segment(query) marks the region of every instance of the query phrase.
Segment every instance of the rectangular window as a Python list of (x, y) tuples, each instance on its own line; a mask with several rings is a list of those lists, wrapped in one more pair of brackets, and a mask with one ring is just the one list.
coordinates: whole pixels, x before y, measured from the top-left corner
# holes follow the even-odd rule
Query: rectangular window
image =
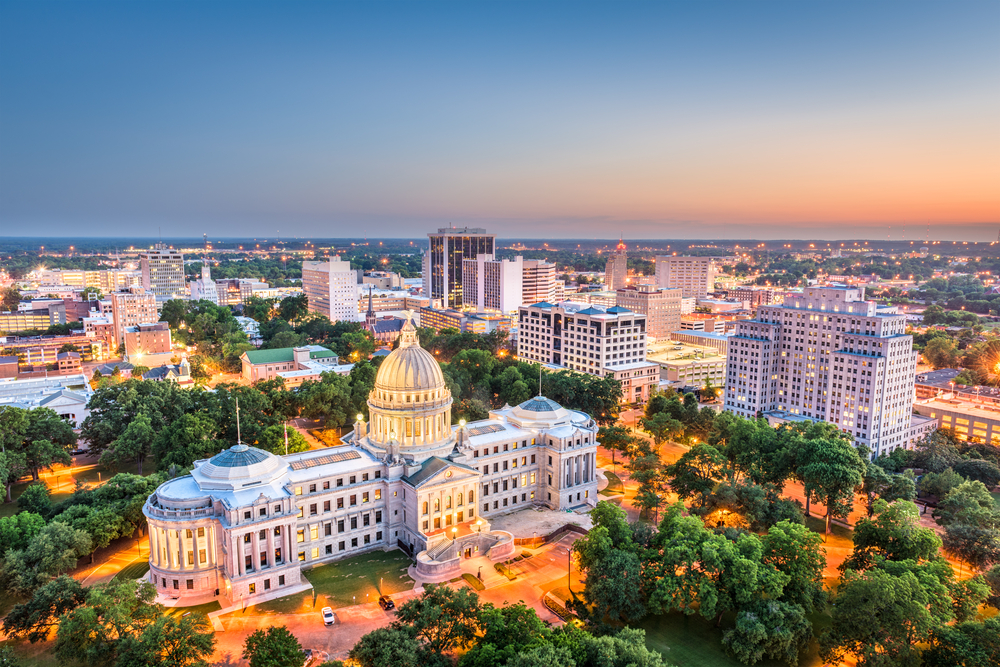
[(341, 540), (338, 544), (338, 550), (343, 552), (346, 548), (346, 542)]
[(314, 504), (310, 504), (310, 515), (312, 516), (317, 514), (318, 513), (317, 508), (317, 504), (313, 503)]
[(302, 487), (296, 487), (295, 490), (295, 495), (300, 496), (302, 495)]
[(316, 560), (319, 556), (319, 549), (318, 547), (314, 547), (311, 551), (311, 558)]
[(371, 540), (371, 536), (366, 534), (364, 537), (364, 544), (370, 544)]
[(316, 486), (315, 484), (311, 484), (309, 487), (309, 493), (315, 493), (316, 491)]
[(375, 536), (376, 541), (381, 541), (382, 539), (382, 533), (383, 532), (379, 531), (377, 532), (376, 533), (376, 538)]
[(338, 478), (336, 484), (337, 487), (342, 487), (343, 485), (343, 478)]
[(187, 563), (190, 565), (194, 565), (194, 552), (192, 551), (188, 551), (187, 554)]
[(285, 575), (280, 575), (278, 581), (278, 585), (281, 586), (285, 585)]
[(330, 488), (330, 482), (328, 481), (324, 481), (323, 483), (323, 487), (321, 487), (325, 490), (329, 490)]
[(356, 483), (356, 476), (352, 475), (349, 478), (349, 483), (352, 485)]
[(353, 517), (350, 519), (351, 529), (353, 530), (357, 528), (357, 517)]
[(264, 589), (265, 591), (270, 590), (271, 586), (271, 580), (269, 579), (265, 579), (264, 582)]
[(376, 501), (381, 499), (381, 490), (377, 488), (374, 492), (374, 496)]
[(297, 542), (300, 543), (304, 542), (304, 529), (298, 529), (297, 532)]
[(337, 498), (337, 509), (343, 509), (344, 507), (344, 499), (344, 497)]
[(328, 512), (331, 511), (331, 503), (328, 499), (327, 501), (324, 501), (323, 510), (324, 512)]
[(189, 590), (193, 590), (194, 588), (194, 580), (192, 579), (187, 579), (186, 582), (186, 589)]
[(332, 524), (328, 522), (324, 526), (324, 535), (329, 537), (332, 533)]
[(207, 553), (205, 549), (201, 549), (200, 551), (199, 549), (199, 562), (202, 563), (206, 563), (207, 561)]
[(345, 531), (345, 523), (343, 519), (339, 519), (337, 523), (338, 527), (338, 533), (341, 533)]
[(297, 516), (301, 518), (302, 517), (304, 516), (304, 506), (299, 508), (299, 511)]
[(317, 540), (319, 536), (319, 526), (314, 525), (310, 527), (310, 540), (313, 541)]
[(369, 479), (369, 474), (367, 473), (363, 473), (362, 476), (362, 481), (368, 481)]
[(376, 511), (375, 514), (375, 522), (379, 524), (382, 520), (382, 512), (380, 511)]
[(300, 562), (304, 562), (305, 560), (305, 551), (301, 551), (299, 552), (298, 553), (298, 561)]
[(357, 496), (355, 495), (351, 495), (350, 498), (350, 506), (356, 506), (357, 504)]
[(363, 515), (363, 526), (369, 526), (370, 524), (370, 515), (366, 513), (366, 514)]
[(358, 547), (358, 538), (352, 538), (351, 543), (351, 547), (354, 548)]
[(368, 503), (369, 501), (369, 493), (365, 491), (362, 495), (362, 503)]

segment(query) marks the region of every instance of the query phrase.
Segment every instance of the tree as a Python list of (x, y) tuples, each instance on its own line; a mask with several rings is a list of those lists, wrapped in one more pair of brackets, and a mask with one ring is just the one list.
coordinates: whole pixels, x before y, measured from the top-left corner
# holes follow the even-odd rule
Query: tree
[(6, 554), (8, 549), (21, 550), (27, 547), (33, 537), (45, 527), (46, 521), (42, 516), (26, 511), (22, 511), (12, 516), (0, 517), (0, 554)]
[(366, 360), (375, 352), (375, 341), (373, 335), (367, 331), (353, 333), (347, 333), (341, 336), (341, 343), (347, 352), (345, 361), (351, 363)]
[(211, 625), (204, 614), (195, 612), (178, 618), (171, 616), (161, 616), (144, 628), (139, 636), (127, 638), (119, 648), (119, 656), (114, 667), (147, 667), (153, 665), (165, 667), (208, 667), (207, 659), (212, 655), (216, 641)]
[(771, 600), (757, 602), (751, 609), (742, 610), (737, 614), (735, 627), (725, 632), (722, 641), (728, 652), (744, 664), (755, 664), (765, 657), (785, 662), (793, 667), (797, 666), (799, 653), (806, 647), (812, 636), (812, 625), (806, 618), (803, 608), (799, 605)]
[[(257, 445), (260, 448), (278, 455), (308, 451), (310, 447), (309, 443), (301, 433), (294, 428), (286, 429), (284, 424), (276, 424), (264, 430)], [(286, 432), (287, 434), (287, 453), (286, 450)]]
[(946, 530), (943, 540), (943, 547), (945, 551), (967, 564), (975, 570), (981, 570), (994, 563), (1000, 562), (1000, 530), (989, 526), (984, 526), (962, 523), (953, 523), (946, 526)]
[(103, 293), (97, 287), (89, 286), (83, 289), (81, 296), (83, 301), (94, 301), (103, 299)]
[(984, 574), (984, 578), (987, 584), (990, 588), (990, 591), (987, 603), (1000, 610), (1000, 564), (994, 566)]
[(53, 628), (57, 626), (59, 617), (84, 603), (88, 591), (82, 587), (78, 581), (67, 575), (61, 575), (40, 587), (27, 602), (15, 605), (3, 620), (3, 631), (9, 636), (28, 640), (33, 643), (45, 640)]
[(28, 411), (26, 428), (19, 450), (25, 457), (25, 462), (32, 474), (33, 480), (38, 481), (40, 469), (49, 469), (55, 463), (70, 465), (72, 461), (69, 450), (77, 441), (72, 426), (51, 409), (45, 408), (36, 408)]
[(1000, 484), (1000, 468), (993, 462), (980, 459), (966, 459), (955, 463), (954, 468), (955, 472), (968, 480), (980, 481), (988, 488), (992, 488)]
[(726, 458), (714, 447), (707, 444), (700, 444), (694, 446), (680, 457), (677, 462), (666, 469), (670, 486), (679, 498), (686, 499), (700, 496), (699, 505), (704, 506), (709, 495), (715, 487), (718, 479), (722, 477)]
[(401, 667), (419, 667), (421, 663), (419, 651), (420, 644), (415, 638), (412, 628), (383, 627), (363, 635), (350, 652), (349, 657), (361, 667), (381, 667), (385, 665), (391, 665)]
[(941, 546), (941, 541), (932, 529), (920, 527), (918, 510), (915, 504), (905, 501), (896, 501), (890, 504), (883, 500), (877, 500), (874, 505), (874, 517), (860, 519), (854, 529), (854, 552), (841, 564), (841, 569), (866, 570), (883, 560), (898, 561), (906, 560), (923, 561), (935, 558)]
[(634, 441), (633, 437), (629, 432), (628, 428), (621, 426), (601, 426), (598, 431), (597, 440), (599, 444), (612, 452), (612, 457), (613, 467), (615, 464), (615, 452), (625, 454)]
[(328, 372), (322, 374), (320, 381), (306, 382), (299, 388), (299, 393), (302, 397), (302, 415), (311, 419), (325, 419), (328, 427), (339, 427), (352, 422), (356, 413), (352, 411), (353, 407), (351, 390), (348, 378), (334, 373)]
[(939, 505), (932, 515), (944, 525), (956, 523), (968, 524), (980, 526), (990, 526), (998, 521), (997, 511), (993, 498), (983, 483), (978, 481), (967, 481), (952, 489)]
[(173, 464), (183, 468), (189, 467), (196, 460), (206, 458), (229, 446), (229, 442), (218, 439), (218, 426), (212, 418), (203, 414), (185, 414), (162, 430), (158, 435), (152, 447), (152, 453), (159, 469), (164, 470)]
[(1000, 664), (1000, 617), (995, 616), (979, 622), (967, 622), (937, 628), (933, 633), (932, 644), (923, 654), (923, 667), (984, 667)]
[(503, 665), (530, 646), (549, 641), (551, 632), (547, 624), (538, 617), (534, 609), (522, 603), (514, 604), (505, 603), (501, 608), (488, 603), (481, 606), (479, 622), (484, 634), (460, 660), (460, 667), (492, 667), (496, 665)]
[(308, 314), (308, 299), (305, 293), (286, 297), (282, 299), (278, 306), (279, 317), (288, 322), (292, 322), (304, 317)]
[(302, 648), (298, 640), (288, 630), (285, 625), (268, 627), (266, 631), (258, 629), (248, 636), (244, 643), (243, 659), (248, 660), (250, 667), (301, 667), (303, 661)]
[(16, 311), (21, 301), (21, 294), (17, 285), (11, 285), (0, 290), (0, 304), (2, 304), (2, 309), (6, 312), (12, 312)]
[(637, 554), (617, 549), (611, 549), (587, 570), (584, 598), (589, 606), (592, 615), (599, 624), (606, 619), (625, 622), (640, 620), (647, 613), (643, 598), (641, 564)]
[(37, 588), (51, 579), (73, 568), (79, 558), (91, 551), (91, 539), (85, 532), (77, 530), (62, 522), (53, 521), (38, 532), (23, 550), (12, 550), (7, 552), (3, 569), (3, 578), (14, 592), (23, 596), (29, 595)]
[(415, 638), (421, 642), (421, 650), (439, 659), (444, 653), (457, 649), (465, 649), (475, 639), (478, 629), (480, 608), (477, 594), (467, 588), (455, 589), (445, 587), (435, 587), (412, 599), (397, 608), (396, 620), (392, 627), (401, 628), (408, 625), (412, 629)]
[(683, 424), (679, 421), (672, 418), (666, 413), (659, 413), (650, 417), (641, 419), (643, 429), (653, 438), (655, 443), (658, 445), (672, 437), (683, 434), (684, 428)]
[(22, 511), (33, 513), (37, 515), (47, 516), (52, 506), (49, 489), (43, 482), (36, 482), (29, 485), (22, 493), (18, 500), (18, 506)]
[(931, 472), (924, 475), (920, 481), (920, 489), (921, 493), (933, 496), (942, 499), (946, 497), (950, 491), (961, 484), (965, 479), (950, 467), (939, 473), (935, 473)]
[(839, 662), (849, 655), (855, 656), (860, 667), (916, 666), (920, 664), (920, 651), (916, 644), (928, 641), (932, 632), (939, 624), (929, 609), (931, 601), (927, 591), (912, 572), (897, 576), (876, 568), (864, 572), (846, 571), (833, 605), (831, 629), (821, 637), (821, 657), (826, 661)]
[(122, 648), (128, 647), (142, 635), (143, 631), (162, 616), (162, 607), (153, 603), (156, 595), (154, 586), (148, 582), (139, 583), (132, 580), (114, 581), (96, 585), (88, 590), (86, 603), (71, 610), (61, 617), (56, 635), (55, 654), (63, 663), (94, 665), (114, 665)]
[(809, 446), (803, 448), (798, 473), (802, 477), (807, 495), (817, 502), (822, 502), (826, 508), (826, 533), (831, 534), (831, 521), (833, 517), (846, 517), (851, 510), (855, 489), (861, 487), (864, 480), (865, 464), (855, 447), (847, 440), (846, 436), (836, 431), (831, 425), (827, 424), (830, 428), (827, 432), (827, 436), (808, 440)]
[(140, 412), (126, 427), (124, 431), (114, 442), (111, 447), (103, 452), (100, 458), (101, 463), (115, 468), (126, 461), (136, 461), (138, 474), (142, 475), (142, 466), (145, 459), (152, 451), (156, 436), (149, 417)]
[(80, 353), (81, 351), (79, 347), (71, 343), (66, 343), (59, 348), (58, 353), (73, 352)]
[(761, 562), (788, 576), (789, 580), (784, 586), (779, 600), (801, 606), (807, 613), (824, 606), (827, 598), (823, 576), (826, 565), (826, 553), (822, 546), (820, 536), (809, 530), (804, 525), (783, 521), (769, 529), (766, 535), (762, 538), (763, 548)]
[(948, 338), (935, 338), (929, 342), (924, 349), (923, 354), (924, 358), (935, 370), (954, 367), (957, 363), (959, 357), (961, 356), (957, 349), (957, 345), (955, 340)]

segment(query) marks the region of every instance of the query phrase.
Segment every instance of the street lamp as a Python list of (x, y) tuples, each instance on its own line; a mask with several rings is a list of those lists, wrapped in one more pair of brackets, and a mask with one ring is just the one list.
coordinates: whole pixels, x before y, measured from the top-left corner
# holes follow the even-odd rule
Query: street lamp
[(453, 526), (452, 530), (453, 540), (453, 544), (457, 539), (457, 534), (458, 528)]
[(476, 524), (478, 533), (481, 533), (482, 520), (477, 520)]

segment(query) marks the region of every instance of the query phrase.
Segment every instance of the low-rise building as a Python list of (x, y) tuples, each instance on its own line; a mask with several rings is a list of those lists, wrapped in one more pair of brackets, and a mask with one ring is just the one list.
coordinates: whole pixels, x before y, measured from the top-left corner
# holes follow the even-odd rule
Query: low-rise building
[(131, 326), (125, 328), (125, 355), (127, 359), (139, 358), (146, 355), (169, 354), (172, 349), (171, 333), (168, 322), (153, 322), (149, 323), (142, 323)]
[(935, 420), (936, 428), (953, 430), (957, 437), (964, 440), (976, 438), (985, 443), (993, 443), (995, 439), (1000, 441), (1000, 407), (992, 404), (977, 404), (964, 400), (943, 398), (915, 402), (913, 408), (918, 414)]
[(676, 331), (671, 333), (670, 338), (672, 341), (711, 349), (723, 356), (727, 355), (729, 336), (724, 334), (712, 333), (701, 331)]
[(0, 332), (17, 332), (35, 330), (45, 330), (54, 325), (67, 324), (65, 305), (60, 301), (58, 302), (47, 302), (47, 305), (34, 308), (0, 313)]
[(42, 407), (51, 409), (75, 428), (79, 428), (89, 414), (87, 407), (92, 391), (83, 374), (77, 375), (53, 375), (43, 378), (17, 379), (8, 379), (0, 380), (0, 406), (7, 406), (31, 409)]
[(261, 350), (249, 350), (240, 357), (242, 364), (242, 377), (249, 382), (274, 379), (282, 373), (291, 371), (316, 370), (317, 377), (324, 370), (330, 371), (339, 364), (338, 356), (327, 348), (317, 345), (310, 345), (302, 347), (295, 347)]
[(57, 369), (60, 374), (67, 375), (82, 374), (81, 356), (78, 352), (68, 351), (57, 354)]

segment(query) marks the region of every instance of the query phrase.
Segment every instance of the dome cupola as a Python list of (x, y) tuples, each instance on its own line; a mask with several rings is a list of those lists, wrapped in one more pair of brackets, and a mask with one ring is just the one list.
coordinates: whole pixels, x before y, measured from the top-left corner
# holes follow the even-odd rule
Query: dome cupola
[(451, 427), (451, 412), (452, 398), (439, 364), (432, 354), (420, 346), (415, 327), (409, 317), (401, 330), (398, 347), (383, 360), (376, 375), (374, 387), (368, 398), (370, 417), (366, 438), (369, 444), (386, 451), (406, 454), (412, 458), (436, 455), (451, 450), (454, 442)]

